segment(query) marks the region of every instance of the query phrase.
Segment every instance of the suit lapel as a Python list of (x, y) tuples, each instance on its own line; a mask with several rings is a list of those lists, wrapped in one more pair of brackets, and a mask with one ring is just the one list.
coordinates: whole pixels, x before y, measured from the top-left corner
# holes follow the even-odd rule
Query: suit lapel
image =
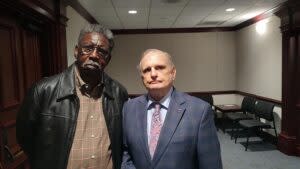
[(139, 104), (137, 106), (136, 112), (138, 123), (137, 121), (138, 125), (137, 132), (139, 136), (140, 143), (141, 143), (140, 145), (143, 150), (147, 160), (148, 160), (149, 163), (151, 163), (151, 159), (148, 146), (147, 131), (147, 96), (145, 95), (139, 100)]
[(154, 167), (161, 157), (163, 153), (166, 149), (183, 115), (185, 111), (186, 107), (185, 101), (181, 95), (174, 89), (173, 94), (172, 92), (172, 97), (167, 114), (160, 135), (154, 156), (152, 162), (152, 164)]

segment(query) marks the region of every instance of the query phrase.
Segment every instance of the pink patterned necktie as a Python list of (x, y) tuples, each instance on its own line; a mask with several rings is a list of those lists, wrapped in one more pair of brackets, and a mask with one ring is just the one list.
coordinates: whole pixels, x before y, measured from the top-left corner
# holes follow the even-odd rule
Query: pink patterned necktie
[(159, 103), (156, 103), (155, 106), (155, 110), (152, 116), (151, 124), (150, 135), (149, 149), (151, 157), (152, 159), (156, 148), (160, 133), (162, 125), (161, 119), (160, 116), (160, 109), (161, 107)]

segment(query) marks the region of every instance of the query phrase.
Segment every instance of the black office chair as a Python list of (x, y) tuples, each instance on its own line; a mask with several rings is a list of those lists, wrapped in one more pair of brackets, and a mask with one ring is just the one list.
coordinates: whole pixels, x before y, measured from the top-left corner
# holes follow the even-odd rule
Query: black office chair
[[(255, 133), (255, 131), (262, 131), (262, 129), (274, 129), (275, 135), (277, 139), (277, 133), (276, 128), (273, 111), (275, 105), (272, 103), (264, 101), (257, 101), (256, 105), (255, 106), (255, 115), (257, 118), (258, 119), (246, 120), (240, 120), (239, 123), (241, 126), (242, 127), (245, 129), (247, 138), (245, 149), (245, 151), (247, 151), (249, 142), (249, 138), (252, 133)], [(264, 119), (266, 122), (262, 122), (261, 119)], [(272, 122), (274, 124), (272, 125), (269, 123), (267, 122)], [(237, 138), (238, 137), (234, 138), (237, 139)]]
[(251, 97), (244, 97), (244, 98), (241, 105), (241, 110), (243, 111), (239, 112), (227, 113), (226, 115), (229, 120), (232, 121), (231, 138), (232, 139), (234, 135), (237, 131), (239, 127), (238, 122), (241, 120), (253, 119), (254, 117), (254, 111), (255, 107), (256, 99)]

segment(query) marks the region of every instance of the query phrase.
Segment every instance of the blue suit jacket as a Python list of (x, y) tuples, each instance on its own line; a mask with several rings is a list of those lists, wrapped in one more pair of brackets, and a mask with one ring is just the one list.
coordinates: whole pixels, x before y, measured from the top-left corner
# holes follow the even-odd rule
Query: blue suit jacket
[(174, 90), (171, 96), (171, 101), (169, 107), (160, 135), (153, 159), (151, 159), (148, 146), (147, 135), (147, 95), (143, 95), (134, 99), (132, 99), (126, 102), (123, 108), (123, 123), (124, 145), (124, 151), (123, 156), (122, 169), (222, 169), (222, 164), (220, 152), (220, 147), (213, 119), (213, 115), (210, 105), (202, 100)]

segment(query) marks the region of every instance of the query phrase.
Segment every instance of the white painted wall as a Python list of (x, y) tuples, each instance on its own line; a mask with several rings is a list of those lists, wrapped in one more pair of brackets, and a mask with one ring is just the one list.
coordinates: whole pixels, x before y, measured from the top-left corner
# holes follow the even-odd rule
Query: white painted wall
[(78, 39), (79, 34), (82, 27), (85, 27), (83, 26), (89, 22), (87, 21), (72, 8), (73, 7), (67, 6), (66, 10), (66, 14), (69, 19), (67, 23), (66, 32), (67, 43), (67, 47), (68, 65), (69, 65), (73, 63), (75, 59), (74, 58), (74, 47), (76, 46)]
[(257, 33), (256, 29), (257, 23), (242, 29), (236, 32), (237, 68), (236, 74), (237, 85), (237, 90), (262, 96), (278, 100), (281, 100), (281, 92), (282, 70), (282, 49), (281, 42), (282, 40), (279, 25), (280, 27), (280, 18), (274, 16), (267, 19), (266, 28), (266, 32), (262, 34)]
[(198, 91), (232, 90), (236, 88), (235, 83), (236, 79), (235, 78), (235, 40), (234, 32), (209, 32), (205, 33), (187, 33), (153, 34), (127, 35), (117, 35), (115, 38), (115, 44), (116, 44), (111, 62), (107, 68), (108, 73), (127, 87), (129, 93), (134, 93), (136, 94), (145, 92), (140, 79), (136, 66), (139, 61), (141, 53), (148, 48), (157, 48), (168, 52), (173, 56), (177, 71), (177, 76), (175, 82), (175, 87), (180, 90), (185, 92)]

